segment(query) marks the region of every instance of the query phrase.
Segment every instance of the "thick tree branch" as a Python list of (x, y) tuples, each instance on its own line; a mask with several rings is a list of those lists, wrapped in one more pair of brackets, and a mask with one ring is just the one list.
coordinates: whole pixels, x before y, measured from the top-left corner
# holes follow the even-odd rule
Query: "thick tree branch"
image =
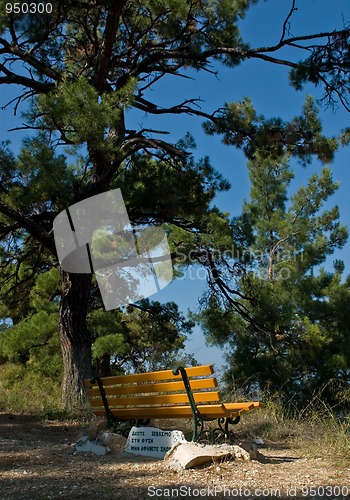
[(115, 43), (116, 37), (119, 27), (119, 21), (124, 7), (128, 0), (119, 0), (114, 2), (113, 7), (108, 12), (103, 40), (100, 49), (100, 55), (97, 64), (96, 73), (94, 79), (95, 87), (99, 90), (103, 90), (110, 63), (113, 48)]
[(147, 138), (143, 136), (137, 136), (127, 140), (121, 148), (123, 159), (125, 159), (131, 155), (142, 149), (149, 148), (163, 151), (173, 157), (185, 162), (185, 158), (190, 154), (166, 142), (159, 139), (155, 139)]
[[(174, 59), (193, 60), (206, 62), (211, 58), (220, 55), (234, 55), (243, 60), (247, 58), (257, 57), (257, 54), (263, 54), (267, 52), (276, 52), (283, 47), (299, 42), (320, 39), (328, 39), (333, 36), (350, 36), (350, 29), (343, 29), (345, 30), (323, 32), (307, 35), (303, 35), (296, 37), (292, 37), (285, 39), (281, 39), (278, 44), (270, 46), (263, 46), (254, 48), (230, 47), (218, 47), (200, 52), (196, 53), (190, 53), (186, 47), (182, 47), (175, 49), (169, 49), (169, 50), (158, 47), (154, 48), (147, 58), (142, 61), (143, 66), (151, 65), (156, 61)], [(285, 62), (292, 64), (291, 60)], [(307, 48), (307, 46), (302, 48)]]
[(220, 109), (216, 110), (211, 114), (203, 112), (199, 109), (195, 109), (187, 104), (195, 104), (201, 99), (190, 99), (186, 100), (179, 104), (168, 108), (162, 108), (157, 106), (157, 105), (138, 96), (136, 98), (135, 107), (147, 113), (152, 114), (185, 114), (198, 116), (214, 121), (215, 119), (215, 114), (222, 110)]
[(0, 201), (0, 212), (14, 221), (31, 234), (35, 238), (52, 253), (56, 256), (56, 251), (53, 237), (48, 234), (44, 232), (42, 226), (33, 221), (33, 220), (24, 214), (18, 209), (13, 208), (1, 200)]
[(13, 43), (9, 43), (4, 39), (0, 37), (0, 42), (3, 46), (6, 51), (6, 53), (14, 55), (18, 57), (18, 59), (29, 64), (33, 68), (37, 70), (40, 74), (45, 75), (53, 80), (58, 81), (60, 77), (60, 73), (47, 66), (30, 54), (31, 53), (20, 48), (20, 46)]
[(24, 76), (14, 73), (8, 70), (4, 66), (0, 64), (0, 73), (2, 72), (7, 76), (0, 76), (0, 84), (12, 84), (21, 85), (25, 87), (25, 88), (29, 88), (34, 90), (38, 93), (43, 93), (43, 94), (47, 93), (54, 88), (54, 84), (40, 82), (32, 78), (28, 78)]
[[(322, 32), (309, 35), (303, 35), (296, 37), (292, 37), (282, 40), (277, 44), (273, 46), (258, 47), (253, 49), (249, 49), (249, 53), (255, 54), (256, 53), (275, 52), (282, 48), (282, 47), (294, 44), (295, 42), (299, 42), (320, 39), (328, 39), (332, 37), (339, 36), (350, 36), (350, 28), (339, 30), (339, 31), (335, 30), (326, 32)], [(305, 49), (309, 47), (300, 46)]]

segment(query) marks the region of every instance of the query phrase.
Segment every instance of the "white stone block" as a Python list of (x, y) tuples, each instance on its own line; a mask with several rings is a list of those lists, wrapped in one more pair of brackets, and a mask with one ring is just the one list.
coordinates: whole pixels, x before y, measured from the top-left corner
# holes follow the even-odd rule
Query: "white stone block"
[(164, 430), (153, 427), (132, 427), (128, 437), (125, 450), (130, 453), (158, 458), (163, 458), (170, 449), (176, 444), (182, 442), (186, 442), (184, 435), (181, 431), (175, 430)]

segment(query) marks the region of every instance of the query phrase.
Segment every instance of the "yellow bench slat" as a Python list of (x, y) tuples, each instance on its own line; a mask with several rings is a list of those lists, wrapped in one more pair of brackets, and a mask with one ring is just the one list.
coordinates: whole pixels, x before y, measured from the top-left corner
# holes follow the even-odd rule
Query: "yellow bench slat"
[[(112, 386), (108, 381), (104, 388), (106, 395), (123, 395), (147, 393), (154, 393), (178, 391), (184, 391), (184, 385), (182, 379), (181, 381), (167, 382), (139, 384), (135, 385), (126, 385)], [(202, 389), (211, 389), (217, 387), (217, 380), (214, 378), (207, 378), (203, 379), (194, 379), (190, 381), (191, 390)], [(93, 388), (88, 389), (87, 394), (91, 397), (100, 396), (100, 392), (98, 386), (94, 386)]]
[(254, 408), (258, 408), (263, 406), (263, 404), (259, 402), (250, 402), (230, 403), (225, 403), (227, 402), (223, 403), (225, 407), (228, 411), (242, 411), (246, 410), (247, 411), (254, 409)]
[(253, 408), (254, 408), (254, 404), (250, 402), (232, 403), (226, 403), (224, 402), (223, 404), (227, 410), (247, 409), (249, 410)]
[[(172, 379), (177, 379), (181, 380), (181, 374), (174, 376), (171, 370), (164, 370), (160, 371), (117, 376), (108, 377), (108, 385), (117, 384), (140, 383), (144, 382), (165, 380)], [(192, 377), (207, 376), (213, 374), (213, 365), (203, 365), (199, 366), (186, 368), (186, 372), (188, 377)], [(88, 387), (92, 385), (90, 380), (85, 380), (84, 384)]]
[[(160, 406), (160, 405), (188, 403), (188, 397), (186, 392), (181, 394), (146, 395), (130, 397), (107, 398), (107, 401), (110, 408), (133, 406), (152, 405)], [(196, 403), (213, 402), (217, 402), (221, 401), (221, 396), (219, 391), (193, 393), (193, 396)], [(91, 406), (94, 408), (103, 406), (101, 398), (91, 400)]]
[[(136, 419), (159, 418), (192, 418), (191, 406), (165, 406), (163, 407), (126, 408), (112, 409), (111, 412), (114, 417), (121, 420)], [(200, 412), (204, 417), (213, 418), (218, 418), (227, 416), (227, 413), (222, 405), (217, 405), (211, 404), (209, 405), (199, 405), (198, 408)], [(104, 410), (94, 410), (94, 414), (97, 416), (104, 416), (105, 414)], [(235, 414), (231, 412), (230, 416), (234, 417), (239, 415), (239, 411)]]

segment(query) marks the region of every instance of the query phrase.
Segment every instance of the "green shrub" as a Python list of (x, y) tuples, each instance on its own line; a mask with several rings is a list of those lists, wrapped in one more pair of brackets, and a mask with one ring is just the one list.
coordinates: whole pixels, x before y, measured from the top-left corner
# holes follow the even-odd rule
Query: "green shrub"
[(243, 414), (241, 422), (237, 427), (237, 433), (240, 438), (247, 439), (261, 438), (267, 443), (284, 443), (290, 447), (303, 448), (303, 452), (312, 456), (323, 456), (330, 455), (335, 458), (350, 460), (350, 422), (337, 414), (336, 408), (332, 408), (317, 397), (311, 400), (307, 408), (302, 411), (297, 411), (291, 402), (288, 406), (283, 404), (278, 394), (268, 395), (260, 397), (264, 403), (264, 408)]
[(7, 364), (0, 366), (0, 408), (3, 410), (29, 413), (43, 416), (52, 415), (61, 411), (60, 396), (60, 378), (55, 379), (44, 376), (36, 371), (19, 364)]

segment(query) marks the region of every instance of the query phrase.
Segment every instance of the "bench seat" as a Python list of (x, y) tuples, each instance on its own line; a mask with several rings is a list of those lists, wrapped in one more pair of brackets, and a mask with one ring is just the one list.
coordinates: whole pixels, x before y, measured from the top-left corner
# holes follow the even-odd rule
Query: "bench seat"
[[(169, 418), (192, 418), (192, 410), (191, 406), (164, 406), (162, 407), (150, 407), (128, 408), (112, 408), (111, 411), (113, 417), (123, 419), (121, 420), (136, 419)], [(242, 406), (238, 404), (234, 409), (227, 409), (226, 405), (220, 404), (214, 405), (197, 405), (197, 408), (201, 415), (206, 418), (235, 418), (245, 411), (248, 411), (254, 408), (254, 405)], [(106, 412), (102, 409), (94, 410), (94, 414), (97, 416), (104, 416)]]

